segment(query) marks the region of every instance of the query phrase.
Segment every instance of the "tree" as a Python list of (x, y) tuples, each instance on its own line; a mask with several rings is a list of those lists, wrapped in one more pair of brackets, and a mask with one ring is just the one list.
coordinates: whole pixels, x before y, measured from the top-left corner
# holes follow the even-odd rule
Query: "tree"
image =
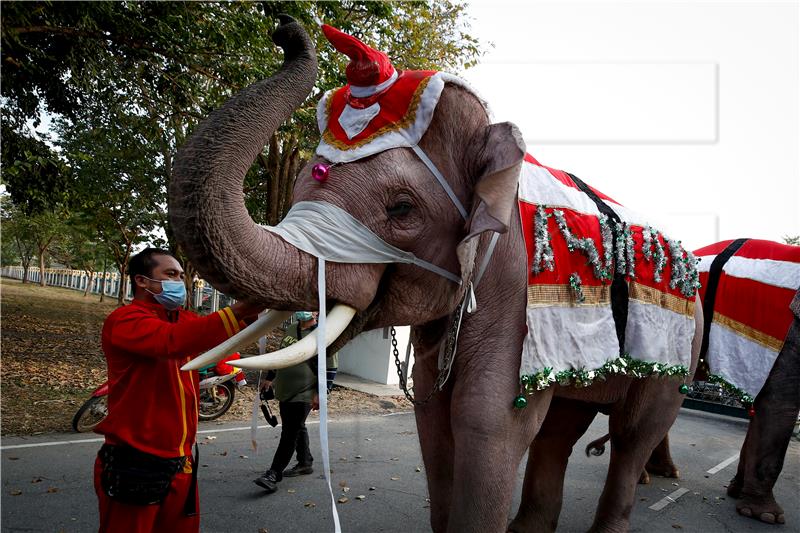
[(29, 269), (35, 255), (35, 248), (36, 244), (33, 238), (33, 232), (29, 220), (20, 209), (12, 204), (4, 196), (2, 203), (2, 233), (3, 253), (2, 257), (4, 265), (10, 264), (12, 260), (18, 260), (23, 269), (23, 283), (28, 283)]
[[(19, 204), (36, 202), (36, 182), (51, 196), (62, 193), (65, 176), (72, 206), (95, 214), (97, 231), (114, 252), (115, 261), (123, 274), (133, 245), (152, 239), (157, 224), (168, 241), (169, 248), (180, 257), (166, 215), (166, 196), (174, 153), (201, 118), (220, 105), (235, 92), (277, 70), (284, 58), (269, 38), (279, 13), (288, 13), (300, 21), (317, 41), (320, 65), (318, 86), (308, 99), (273, 136), (245, 179), (246, 203), (255, 221), (275, 225), (289, 208), (296, 171), (311, 157), (319, 137), (316, 121), (316, 103), (324, 91), (343, 84), (346, 59), (331, 48), (316, 24), (320, 20), (338, 27), (389, 53), (398, 68), (457, 70), (473, 64), (481, 52), (464, 19), (465, 5), (454, 1), (365, 2), (12, 2), (3, 3), (2, 32), (2, 102), (0, 106), (4, 127), (20, 146), (32, 142), (26, 131), (26, 120), (36, 124), (44, 111), (54, 116), (61, 138), (53, 138), (74, 177), (42, 165), (38, 182), (31, 178), (8, 184)], [(2, 162), (27, 160), (24, 149), (14, 148)], [(114, 197), (101, 203), (100, 191)], [(191, 278), (192, 265), (183, 265)]]

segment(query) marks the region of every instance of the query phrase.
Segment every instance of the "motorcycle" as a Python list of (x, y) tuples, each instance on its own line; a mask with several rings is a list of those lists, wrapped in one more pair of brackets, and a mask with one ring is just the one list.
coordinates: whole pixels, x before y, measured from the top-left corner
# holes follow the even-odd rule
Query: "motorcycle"
[[(226, 362), (241, 357), (236, 353), (214, 365), (202, 368), (199, 372), (199, 394), (198, 417), (199, 421), (209, 421), (219, 418), (229, 410), (233, 403), (236, 390), (241, 390), (248, 384), (242, 370), (229, 366)], [(108, 394), (109, 386), (107, 380), (94, 390), (89, 398), (78, 410), (72, 419), (72, 428), (77, 432), (90, 432), (108, 415)]]

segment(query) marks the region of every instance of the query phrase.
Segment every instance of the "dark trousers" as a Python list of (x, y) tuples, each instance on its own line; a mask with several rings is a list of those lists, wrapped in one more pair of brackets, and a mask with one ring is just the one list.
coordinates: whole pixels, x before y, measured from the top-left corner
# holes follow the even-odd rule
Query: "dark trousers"
[(280, 402), (279, 405), (282, 427), (279, 444), (274, 456), (270, 469), (282, 474), (289, 464), (296, 450), (298, 463), (302, 465), (311, 465), (313, 461), (309, 446), (309, 438), (305, 422), (307, 417), (311, 410), (311, 404), (304, 402)]

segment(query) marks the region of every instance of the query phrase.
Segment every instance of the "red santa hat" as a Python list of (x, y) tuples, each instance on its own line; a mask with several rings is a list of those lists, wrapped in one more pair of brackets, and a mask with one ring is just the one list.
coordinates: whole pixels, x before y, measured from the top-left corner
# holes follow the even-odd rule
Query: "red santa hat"
[(326, 37), (338, 51), (348, 56), (351, 60), (346, 69), (346, 77), (351, 89), (352, 96), (358, 98), (368, 97), (388, 88), (397, 77), (397, 73), (386, 53), (371, 48), (356, 38), (328, 25), (322, 24), (322, 30)]
[(346, 69), (347, 85), (327, 92), (317, 105), (317, 117), (321, 138), (316, 153), (333, 162), (350, 162), (388, 149), (415, 146), (427, 130), (445, 82), (471, 89), (459, 78), (442, 72), (407, 70), (397, 73), (386, 53), (371, 48), (356, 38), (328, 25), (322, 25), (322, 32), (338, 51), (347, 55), (351, 60)]

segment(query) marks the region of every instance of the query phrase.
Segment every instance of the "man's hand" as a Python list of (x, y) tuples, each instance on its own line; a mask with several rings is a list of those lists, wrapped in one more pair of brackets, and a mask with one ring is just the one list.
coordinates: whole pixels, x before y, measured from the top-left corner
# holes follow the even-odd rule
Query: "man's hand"
[(312, 410), (319, 410), (319, 398), (318, 394), (315, 394), (312, 399), (311, 406), (312, 404)]
[(259, 391), (268, 389), (271, 385), (272, 381), (264, 379), (263, 378), (260, 382), (259, 387)]
[(264, 310), (264, 306), (249, 303), (245, 301), (239, 301), (229, 306), (238, 320), (242, 320), (246, 322), (255, 320), (260, 312)]

